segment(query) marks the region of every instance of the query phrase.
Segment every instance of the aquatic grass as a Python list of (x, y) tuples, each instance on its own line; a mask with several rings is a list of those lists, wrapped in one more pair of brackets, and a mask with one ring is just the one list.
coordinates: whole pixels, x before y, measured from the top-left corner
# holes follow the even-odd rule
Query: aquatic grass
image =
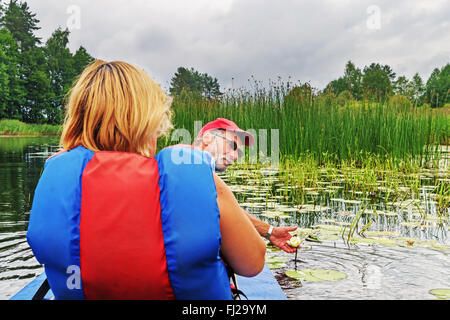
[(450, 185), (449, 183), (445, 183), (440, 181), (437, 186), (435, 192), (437, 196), (437, 201), (438, 207), (437, 214), (441, 217), (449, 217), (450, 199)]
[[(381, 161), (390, 161), (398, 165), (412, 161), (427, 162), (440, 153), (436, 146), (440, 144), (448, 145), (450, 133), (449, 114), (430, 111), (401, 104), (401, 100), (391, 104), (365, 101), (352, 105), (341, 107), (335, 99), (324, 99), (314, 94), (312, 89), (306, 85), (294, 88), (282, 84), (268, 89), (257, 88), (255, 92), (241, 91), (233, 91), (226, 94), (221, 98), (210, 100), (187, 94), (175, 98), (173, 106), (175, 128), (185, 128), (194, 136), (194, 121), (200, 121), (204, 124), (218, 117), (225, 117), (231, 119), (244, 129), (252, 129), (258, 134), (260, 130), (278, 129), (280, 153), (284, 156), (291, 156), (295, 159), (313, 157), (321, 163), (353, 159), (357, 165), (362, 165), (369, 157), (376, 156)], [(268, 150), (271, 144), (270, 132), (267, 132)]]
[[(347, 242), (351, 242), (350, 241), (353, 237), (354, 233), (357, 228), (362, 215), (363, 215), (369, 204), (369, 203), (370, 202), (366, 201), (362, 203), (361, 203), (360, 207), (355, 217), (352, 219), (351, 224), (348, 231), (347, 238)], [(347, 226), (344, 226), (342, 230), (342, 237), (344, 237), (345, 230), (347, 229)]]
[(57, 135), (61, 134), (62, 130), (62, 126), (58, 125), (38, 124), (29, 124), (22, 122), (18, 120), (6, 119), (2, 119), (0, 122), (0, 135), (33, 135), (31, 136), (40, 135)]

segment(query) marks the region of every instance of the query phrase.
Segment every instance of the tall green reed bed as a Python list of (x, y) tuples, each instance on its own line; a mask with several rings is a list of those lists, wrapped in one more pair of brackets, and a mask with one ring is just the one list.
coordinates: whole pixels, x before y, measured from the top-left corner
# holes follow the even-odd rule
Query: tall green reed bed
[(18, 120), (6, 119), (2, 119), (0, 122), (0, 135), (57, 135), (61, 134), (62, 127), (58, 125), (40, 124), (29, 124), (22, 122)]
[(184, 94), (175, 98), (173, 103), (175, 128), (184, 128), (194, 134), (194, 121), (200, 121), (204, 124), (218, 117), (223, 117), (231, 119), (244, 129), (267, 130), (270, 151), (270, 129), (279, 129), (279, 154), (292, 156), (296, 159), (311, 155), (320, 162), (331, 160), (335, 162), (351, 159), (361, 163), (371, 156), (396, 162), (413, 160), (428, 161), (438, 154), (437, 145), (449, 145), (450, 127), (450, 116), (442, 112), (433, 112), (429, 110), (413, 107), (402, 99), (387, 103), (365, 101), (351, 102), (341, 107), (336, 98), (326, 95), (316, 96), (308, 86), (292, 88), (283, 85), (265, 89), (258, 89), (253, 92), (233, 91), (218, 99), (208, 100), (196, 95)]
[[(266, 89), (258, 89), (252, 92), (234, 91), (219, 99), (209, 100), (196, 96), (185, 94), (175, 98), (173, 104), (175, 128), (184, 128), (194, 135), (194, 121), (205, 123), (219, 117), (229, 118), (245, 129), (268, 130), (266, 137), (270, 140), (270, 129), (279, 129), (280, 174), (286, 190), (293, 190), (290, 194), (296, 205), (307, 203), (312, 195), (324, 183), (329, 183), (329, 188), (343, 188), (342, 192), (358, 192), (361, 199), (365, 199), (347, 232), (350, 240), (357, 231), (361, 217), (367, 214), (367, 205), (380, 201), (386, 204), (420, 199), (420, 194), (424, 187), (423, 170), (432, 170), (435, 178), (432, 185), (435, 190), (439, 217), (448, 217), (450, 187), (448, 181), (447, 159), (440, 161), (446, 155), (440, 152), (440, 146), (449, 144), (450, 130), (450, 114), (444, 111), (413, 107), (406, 99), (395, 97), (385, 102), (363, 101), (350, 101), (343, 105), (332, 95), (316, 96), (308, 86), (293, 88), (281, 85)], [(376, 217), (365, 223), (361, 230), (366, 230)], [(270, 141), (267, 150), (271, 150)], [(268, 180), (264, 175), (261, 180)]]

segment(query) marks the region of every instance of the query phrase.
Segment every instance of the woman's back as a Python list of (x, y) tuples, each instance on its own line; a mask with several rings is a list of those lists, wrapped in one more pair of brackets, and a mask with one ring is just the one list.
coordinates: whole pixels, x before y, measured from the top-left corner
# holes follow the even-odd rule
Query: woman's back
[[(231, 298), (228, 278), (219, 254), (221, 238), (215, 186), (211, 169), (201, 151), (185, 148), (170, 148), (164, 150), (153, 159), (132, 153), (103, 151), (94, 152), (80, 146), (49, 159), (36, 190), (27, 237), (37, 259), (45, 265), (48, 280), (57, 299), (227, 299)], [(174, 163), (172, 156), (174, 150), (195, 160), (190, 163)]]
[(86, 67), (70, 91), (60, 144), (66, 150), (48, 160), (35, 192), (27, 236), (31, 247), (38, 261), (44, 264), (51, 288), (57, 299), (230, 299), (231, 295), (225, 268), (219, 256), (219, 249), (232, 268), (240, 275), (253, 276), (261, 271), (264, 264), (265, 244), (239, 206), (231, 191), (221, 179), (213, 173), (210, 164), (201, 151), (179, 147), (166, 149), (155, 156), (158, 137), (168, 134), (171, 128), (171, 98), (142, 70), (122, 61), (108, 62), (97, 60)]

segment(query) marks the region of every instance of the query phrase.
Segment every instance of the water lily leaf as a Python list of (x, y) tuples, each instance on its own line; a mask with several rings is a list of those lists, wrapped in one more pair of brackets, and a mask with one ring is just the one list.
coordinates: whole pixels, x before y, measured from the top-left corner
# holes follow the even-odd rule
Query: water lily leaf
[(378, 237), (368, 238), (357, 238), (353, 237), (350, 242), (353, 243), (372, 244), (377, 244), (385, 246), (396, 246), (397, 244), (395, 240), (391, 239)]
[(334, 223), (337, 221), (333, 219), (322, 219), (321, 222), (328, 223)]
[(353, 217), (357, 215), (352, 211), (348, 211), (340, 210), (336, 212), (339, 214), (344, 216)]
[(330, 209), (330, 207), (317, 205), (308, 204), (304, 204), (298, 207), (299, 211), (299, 212), (303, 213), (308, 212), (319, 212), (326, 211)]
[(442, 245), (436, 244), (437, 245), (432, 245), (431, 248), (437, 250), (445, 252), (450, 251), (450, 246), (446, 245)]
[(386, 211), (378, 210), (377, 209), (376, 214), (380, 215), (391, 216), (397, 216), (398, 214), (397, 212), (393, 211)]
[(272, 212), (266, 212), (259, 215), (269, 218), (274, 218), (276, 217), (276, 213)]
[(352, 204), (361, 204), (361, 201), (357, 200), (346, 199), (338, 198), (332, 198), (329, 200), (333, 201), (345, 203)]
[(284, 263), (279, 262), (275, 262), (273, 263), (267, 263), (268, 267), (271, 269), (280, 269), (285, 268), (288, 266)]
[(353, 237), (350, 241), (352, 243), (369, 244), (376, 244), (377, 242), (377, 240), (372, 238), (358, 238)]
[(433, 289), (428, 292), (433, 295), (434, 295), (439, 299), (450, 300), (450, 289), (446, 288), (439, 288), (437, 289)]
[(365, 235), (370, 237), (371, 236), (390, 236), (394, 237), (396, 236), (400, 236), (401, 234), (400, 232), (390, 231), (365, 231)]
[(318, 240), (323, 241), (335, 241), (340, 239), (342, 238), (338, 235), (334, 234), (322, 234), (318, 236)]
[(287, 276), (296, 279), (312, 282), (334, 281), (338, 281), (347, 278), (347, 274), (339, 271), (334, 270), (316, 269), (302, 269), (297, 271), (295, 270), (288, 270), (285, 272)]
[(342, 231), (342, 227), (341, 226), (333, 225), (318, 224), (313, 227), (321, 229), (323, 231), (328, 231), (336, 233), (340, 233)]
[(257, 203), (250, 203), (246, 202), (248, 203), (243, 203), (242, 202), (241, 207), (254, 208), (264, 208), (265, 206), (265, 204)]
[(444, 217), (435, 216), (431, 215), (427, 215), (425, 219), (426, 222), (442, 222), (444, 219), (445, 221)]
[(267, 256), (266, 254), (265, 261), (268, 263), (282, 263), (287, 261), (288, 259), (286, 257), (276, 256)]
[(432, 228), (433, 226), (426, 224), (423, 223), (419, 221), (413, 221), (409, 222), (401, 222), (400, 225), (408, 227), (416, 228), (417, 227), (421, 227)]
[(284, 212), (298, 212), (299, 210), (300, 209), (289, 207), (280, 206), (276, 208), (278, 209), (277, 210)]

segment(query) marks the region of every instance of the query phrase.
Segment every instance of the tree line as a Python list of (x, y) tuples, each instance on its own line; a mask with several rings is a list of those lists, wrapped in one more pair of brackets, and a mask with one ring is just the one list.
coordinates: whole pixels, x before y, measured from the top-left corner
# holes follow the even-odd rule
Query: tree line
[(389, 65), (382, 65), (378, 63), (373, 63), (361, 69), (356, 67), (350, 60), (345, 66), (344, 75), (335, 80), (331, 81), (322, 92), (324, 94), (332, 94), (337, 96), (337, 98), (343, 102), (350, 99), (359, 100), (365, 99), (378, 100), (385, 100), (394, 95), (400, 95), (409, 99), (413, 105), (420, 106), (427, 104), (434, 108), (443, 106), (450, 103), (450, 62), (440, 69), (435, 68), (425, 83), (417, 72), (410, 80), (403, 76), (396, 76), (396, 74)]
[(0, 118), (17, 119), (29, 123), (41, 123), (58, 124), (62, 122), (64, 114), (63, 106), (65, 95), (77, 76), (94, 59), (82, 45), (73, 55), (69, 50), (68, 45), (70, 31), (59, 28), (54, 31), (49, 39), (44, 43), (35, 35), (35, 31), (41, 29), (38, 25), (39, 21), (31, 11), (26, 2), (20, 2), (13, 0), (0, 6)]
[[(0, 118), (16, 119), (29, 123), (61, 124), (64, 116), (64, 103), (66, 94), (79, 74), (94, 59), (82, 45), (72, 54), (68, 47), (70, 31), (57, 28), (45, 43), (34, 33), (41, 28), (35, 14), (31, 12), (26, 2), (19, 2), (19, 0), (9, 0), (9, 2), (0, 5)], [(338, 101), (370, 99), (384, 99), (395, 94), (407, 97), (415, 105), (429, 104), (433, 107), (441, 107), (450, 102), (450, 64), (434, 70), (425, 84), (417, 72), (410, 81), (404, 76), (397, 77), (390, 66), (374, 63), (361, 69), (357, 67), (349, 60), (345, 67), (344, 75), (330, 82), (320, 94), (336, 95)], [(171, 79), (170, 94), (177, 97), (185, 93), (194, 94), (207, 99), (218, 98), (223, 95), (218, 80), (205, 73), (201, 73), (191, 68), (179, 67)]]

